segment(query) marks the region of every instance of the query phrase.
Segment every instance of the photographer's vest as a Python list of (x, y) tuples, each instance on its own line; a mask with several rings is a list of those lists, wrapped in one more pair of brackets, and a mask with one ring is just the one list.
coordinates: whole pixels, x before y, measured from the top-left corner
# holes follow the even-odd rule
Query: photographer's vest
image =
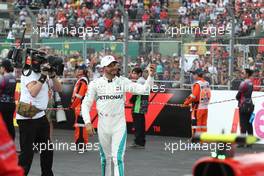
[(200, 80), (195, 83), (198, 84), (200, 88), (200, 97), (198, 105), (198, 108), (196, 109), (208, 109), (208, 105), (210, 101), (211, 95), (211, 91), (209, 83), (206, 81), (202, 81)]
[(16, 86), (16, 81), (15, 77), (11, 74), (7, 74), (2, 77), (2, 80), (0, 80), (0, 103), (14, 103), (15, 101), (15, 97), (14, 99)]

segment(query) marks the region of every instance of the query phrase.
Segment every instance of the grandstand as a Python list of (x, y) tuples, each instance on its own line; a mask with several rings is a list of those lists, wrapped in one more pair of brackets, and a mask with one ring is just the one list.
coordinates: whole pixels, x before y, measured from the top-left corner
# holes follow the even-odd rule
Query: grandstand
[[(54, 65), (50, 62), (47, 67), (43, 67), (45, 63), (37, 61), (36, 67), (42, 68), (39, 74), (40, 78), (28, 83), (24, 76), (21, 80), (22, 69), (16, 66), (14, 70), (17, 79), (15, 97), (18, 109), (23, 110), (22, 94), (36, 85), (41, 88), (34, 98), (30, 91), (27, 95), (29, 107), (35, 111), (32, 99), (40, 104), (44, 103), (37, 96), (41, 93), (41, 98), (49, 99), (48, 108), (39, 109), (40, 114), (45, 113), (49, 116), (50, 132), (54, 153), (53, 167), (55, 175), (84, 175), (99, 176), (100, 170), (98, 150), (103, 150), (98, 142), (96, 133), (94, 137), (89, 137), (89, 144), (98, 144), (98, 149), (92, 147), (91, 151), (85, 147), (76, 146), (72, 139), (79, 135), (79, 141), (86, 137), (85, 130), (89, 130), (90, 124), (97, 130), (99, 120), (107, 118), (111, 124), (113, 118), (126, 122), (127, 144), (124, 135), (115, 158), (101, 151), (102, 175), (110, 175), (103, 172), (103, 167), (109, 163), (104, 161), (104, 157), (116, 159), (115, 166), (120, 165), (118, 170), (122, 170), (122, 151), (132, 143), (132, 149), (128, 147), (125, 165), (125, 173), (129, 176), (196, 176), (192, 170), (204, 155), (211, 155), (204, 167), (203, 175), (230, 175), (228, 168), (220, 163), (219, 169), (213, 161), (234, 162), (234, 170), (246, 169), (236, 175), (248, 176), (251, 171), (261, 170), (260, 175), (264, 175), (263, 162), (259, 154), (263, 149), (264, 139), (264, 35), (264, 0), (0, 0), (0, 60), (7, 58), (10, 48), (33, 48), (49, 54), (58, 61)], [(144, 92), (143, 96), (124, 91), (123, 86), (118, 85), (126, 79), (122, 77), (116, 78), (118, 65), (120, 74), (134, 81), (132, 70), (138, 66), (143, 70), (142, 77), (148, 78), (148, 69), (155, 65), (156, 71), (153, 85), (149, 95)], [(146, 134), (146, 147), (135, 145), (137, 140), (132, 139), (132, 133), (138, 134), (136, 114), (140, 113), (141, 132)], [(12, 112), (15, 126), (20, 128), (15, 140), (16, 148), (23, 156), (22, 132), (17, 113)], [(27, 50), (31, 55), (21, 58), (29, 70), (29, 76), (34, 70), (34, 64), (37, 59), (44, 60), (42, 56), (32, 58), (32, 50)], [(90, 109), (90, 123), (81, 117), (85, 114), (85, 103), (90, 102), (86, 95), (95, 95), (95, 102)], [(104, 75), (107, 76), (107, 67), (113, 65), (116, 72), (105, 83), (90, 82)], [(40, 175), (39, 161), (40, 155), (36, 154), (29, 175), (36, 176)], [(244, 148), (238, 149), (238, 154), (254, 153), (254, 157), (248, 156), (242, 157), (241, 162), (233, 161), (234, 149), (237, 144)], [(203, 134), (199, 136), (198, 147), (190, 139), (195, 134), (206, 131), (210, 134), (204, 134), (212, 143), (203, 140)], [(2, 93), (2, 87), (7, 86), (2, 76), (3, 64), (0, 64), (0, 98), (7, 99)], [(248, 135), (252, 127), (254, 136), (235, 135), (242, 132), (242, 119), (248, 128)], [(112, 59), (111, 55), (116, 59), (117, 64), (101, 66), (102, 57)], [(63, 61), (64, 66), (63, 75), (54, 75), (55, 65)], [(103, 107), (110, 112), (100, 113), (100, 104), (95, 105), (99, 100), (110, 103)], [(210, 133), (218, 134), (223, 143), (215, 143)], [(0, 142), (0, 160), (7, 155)], [(222, 144), (230, 144), (230, 151), (220, 149)], [(43, 84), (46, 91), (49, 87), (49, 95), (40, 92)], [(62, 89), (54, 91), (55, 84), (62, 84)], [(124, 118), (119, 118), (119, 109), (124, 110)], [(68, 148), (64, 150), (65, 144), (73, 144), (73, 150)], [(114, 90), (106, 88), (101, 94), (100, 89), (112, 85)], [(251, 140), (257, 141), (259, 137), (258, 143), (252, 146)], [(78, 107), (73, 106), (73, 100), (79, 103)], [(248, 119), (242, 118), (241, 114), (246, 113)], [(249, 72), (248, 79), (244, 81), (246, 75), (245, 71)], [(117, 102), (120, 108), (110, 105)], [(140, 77), (137, 81), (141, 83), (144, 80)], [(88, 73), (88, 82), (86, 78), (86, 68)], [(150, 76), (146, 83), (152, 82)], [(251, 71), (254, 71), (253, 76), (249, 76)], [(251, 81), (254, 86), (251, 92)], [(204, 151), (203, 144), (208, 146)], [(40, 163), (43, 168), (43, 157)], [(114, 127), (110, 126), (111, 130), (115, 131)], [(3, 112), (0, 112), (1, 121)], [(0, 176), (2, 167), (0, 163)], [(111, 151), (115, 147), (113, 143)], [(249, 164), (253, 161), (253, 167)], [(124, 82), (130, 86), (129, 82)], [(206, 174), (210, 170), (211, 174)], [(81, 147), (84, 151), (80, 152)]]
[[(264, 24), (263, 17), (264, 1), (238, 0), (232, 2), (227, 0), (217, 1), (196, 0), (192, 1), (184, 0), (161, 0), (157, 1), (149, 0), (127, 0), (123, 2), (112, 0), (84, 0), (80, 1), (72, 0), (22, 0), (1, 2), (0, 25), (1, 44), (0, 51), (6, 49), (20, 37), (22, 29), (26, 26), (26, 42), (34, 47), (47, 46), (52, 48), (54, 52), (64, 57), (67, 68), (65, 74), (67, 78), (73, 76), (72, 65), (82, 62), (89, 64), (91, 79), (97, 72), (96, 68), (102, 55), (107, 52), (116, 56), (120, 59), (121, 63), (125, 60), (129, 62), (127, 72), (134, 66), (139, 66), (145, 69), (150, 62), (157, 64), (159, 73), (158, 77), (160, 81), (171, 81), (171, 84), (165, 84), (169, 88), (173, 88), (177, 81), (181, 82), (180, 87), (188, 88), (192, 82), (188, 71), (199, 67), (204, 69), (207, 73), (207, 79), (217, 89), (237, 89), (239, 75), (243, 67), (250, 66), (259, 70), (256, 79), (260, 79), (258, 86), (263, 86), (263, 48)], [(190, 28), (192, 33), (182, 34), (172, 29), (182, 27)], [(230, 48), (232, 18), (234, 14), (234, 45)], [(124, 11), (128, 13), (128, 37), (124, 31), (125, 26), (123, 15)], [(209, 29), (223, 28), (221, 33)], [(127, 46), (126, 60), (122, 57)], [(231, 11), (226, 7), (232, 5)], [(206, 33), (202, 29), (208, 29)], [(125, 43), (127, 36), (128, 44)], [(181, 78), (177, 79), (179, 74)]]

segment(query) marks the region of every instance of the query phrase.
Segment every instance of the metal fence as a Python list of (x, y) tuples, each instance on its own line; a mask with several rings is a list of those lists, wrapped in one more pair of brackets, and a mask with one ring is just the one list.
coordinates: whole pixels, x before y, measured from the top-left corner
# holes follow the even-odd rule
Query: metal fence
[[(230, 46), (228, 45), (215, 43), (207, 44), (205, 42), (183, 43), (179, 41), (129, 41), (128, 46), (128, 72), (135, 66), (146, 68), (149, 63), (155, 63), (157, 66), (157, 76), (158, 84), (163, 84), (167, 86), (167, 88), (190, 88), (190, 86), (193, 82), (192, 76), (189, 71), (199, 67), (202, 67), (206, 72), (205, 76), (211, 84), (213, 89), (237, 89), (241, 75), (241, 70), (245, 67), (259, 67), (263, 68), (263, 62), (261, 53), (263, 45), (254, 45), (250, 44), (246, 45), (235, 45), (234, 48), (235, 51), (234, 58), (230, 58)], [(88, 41), (83, 40), (73, 41), (58, 41), (46, 41), (42, 43), (35, 43), (34, 45), (38, 47), (50, 47), (53, 53), (63, 56), (66, 62), (70, 62), (71, 58), (76, 60), (91, 64), (91, 76), (96, 72), (96, 63), (99, 63), (100, 57), (106, 54), (112, 54), (116, 56), (122, 64), (124, 53), (124, 42)], [(10, 47), (10, 43), (0, 43), (0, 57), (4, 56)], [(26, 47), (31, 47), (31, 44), (26, 44)]]

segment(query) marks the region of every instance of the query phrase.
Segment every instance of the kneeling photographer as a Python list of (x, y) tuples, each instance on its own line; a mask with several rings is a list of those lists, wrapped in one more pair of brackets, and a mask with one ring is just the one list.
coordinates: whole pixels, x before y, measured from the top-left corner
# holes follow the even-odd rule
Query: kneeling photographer
[[(40, 154), (41, 176), (53, 176), (52, 166), (53, 162), (53, 151), (48, 149), (48, 144), (50, 140), (50, 129), (49, 123), (46, 116), (45, 111), (47, 107), (49, 99), (48, 93), (51, 86), (54, 91), (61, 92), (61, 85), (56, 77), (58, 74), (56, 69), (56, 65), (62, 65), (63, 60), (59, 58), (46, 56), (46, 53), (36, 50), (32, 49), (26, 57), (25, 65), (23, 70), (23, 74), (21, 77), (21, 94), (19, 102), (17, 109), (16, 119), (19, 126), (20, 141), (20, 145), (21, 151), (19, 158), (19, 165), (23, 167), (26, 175), (28, 175), (31, 165), (33, 159), (35, 144), (44, 145), (46, 146), (46, 150), (42, 151)], [(56, 64), (59, 62), (61, 64)], [(63, 66), (62, 71), (63, 73)]]

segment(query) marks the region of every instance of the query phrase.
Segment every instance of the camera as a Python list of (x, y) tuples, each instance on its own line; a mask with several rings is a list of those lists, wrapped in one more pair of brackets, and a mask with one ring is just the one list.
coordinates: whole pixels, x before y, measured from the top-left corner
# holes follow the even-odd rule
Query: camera
[[(63, 75), (64, 66), (63, 61), (64, 60), (60, 57), (51, 55), (47, 55), (45, 52), (38, 50), (30, 48), (27, 48), (26, 55), (27, 58), (29, 56), (31, 59), (31, 63), (37, 62), (36, 63), (40, 64), (38, 65), (42, 65), (48, 62), (51, 67), (48, 71), (50, 72), (54, 72), (59, 76)], [(28, 64), (27, 62), (24, 64)]]
[(12, 47), (9, 51), (7, 55), (7, 58), (12, 61), (13, 64), (14, 62), (14, 67), (18, 68), (22, 68), (23, 66), (23, 49), (19, 48), (21, 49), (18, 49), (14, 47)]
[(49, 55), (48, 55), (44, 52), (36, 49), (28, 48), (25, 49), (17, 48), (14, 47), (9, 50), (7, 57), (9, 59), (14, 63), (14, 67), (19, 68), (23, 68), (24, 70), (31, 69), (32, 65), (32, 64), (37, 63), (40, 69), (40, 66), (46, 63), (50, 63), (48, 64), (52, 67), (46, 71), (53, 72), (54, 72), (59, 76), (63, 75), (64, 66), (63, 61), (63, 59), (57, 56)]

